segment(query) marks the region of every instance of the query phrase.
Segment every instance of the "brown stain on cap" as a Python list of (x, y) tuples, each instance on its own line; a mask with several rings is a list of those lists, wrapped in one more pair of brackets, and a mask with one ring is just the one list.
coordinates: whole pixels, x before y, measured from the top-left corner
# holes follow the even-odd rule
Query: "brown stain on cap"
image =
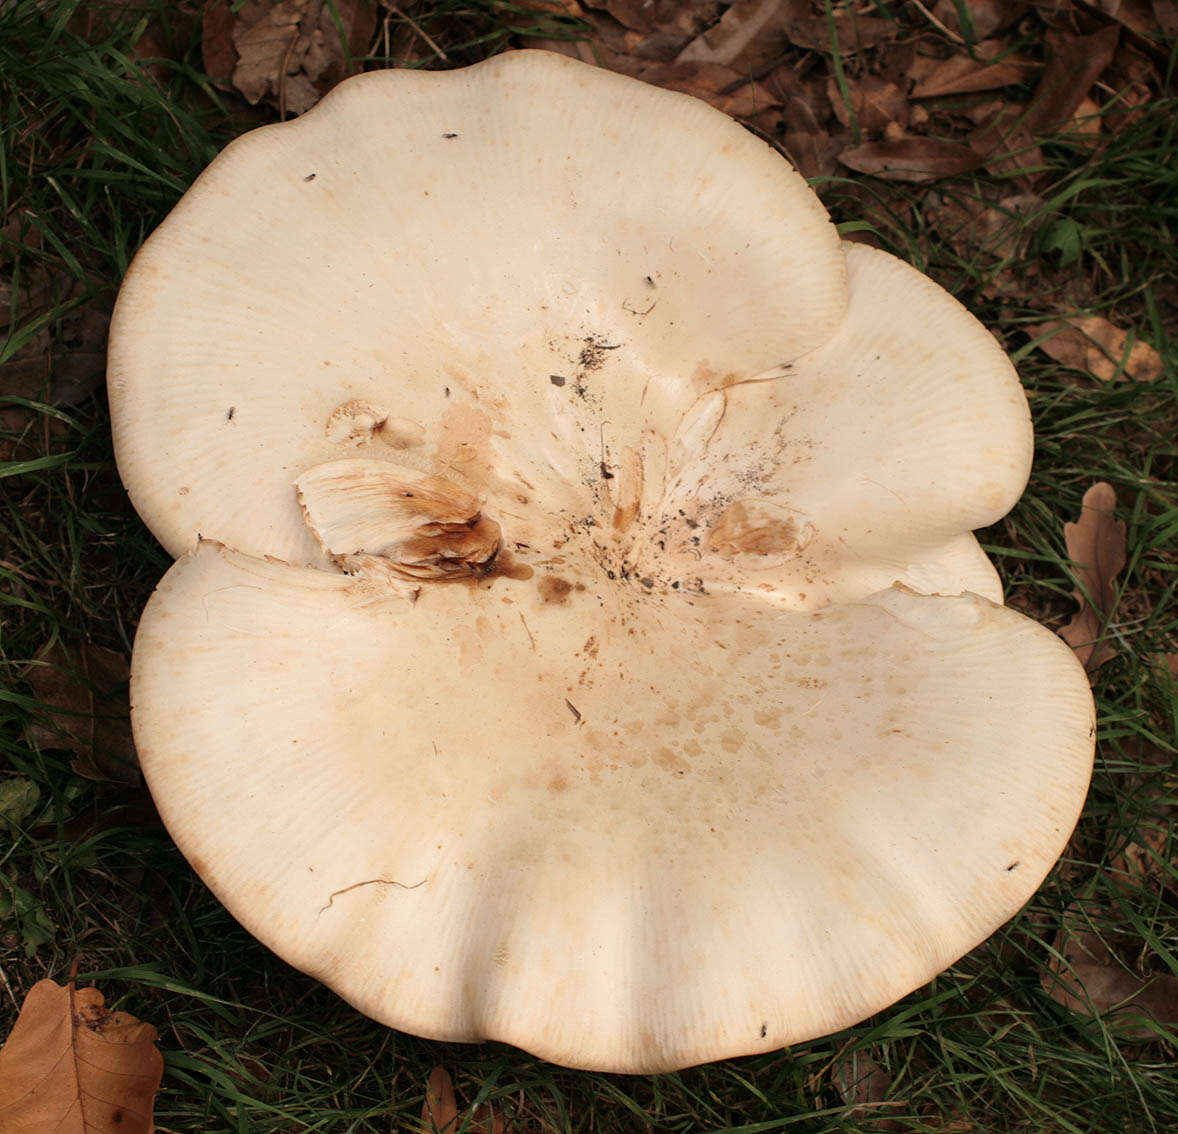
[(724, 559), (731, 560), (740, 555), (763, 556), (791, 554), (801, 549), (800, 530), (797, 521), (791, 517), (751, 516), (744, 502), (736, 501), (722, 512), (708, 535), (708, 547)]
[(549, 575), (540, 580), (538, 587), (541, 603), (549, 604), (568, 605), (569, 597), (574, 588), (572, 583), (565, 579), (554, 575)]

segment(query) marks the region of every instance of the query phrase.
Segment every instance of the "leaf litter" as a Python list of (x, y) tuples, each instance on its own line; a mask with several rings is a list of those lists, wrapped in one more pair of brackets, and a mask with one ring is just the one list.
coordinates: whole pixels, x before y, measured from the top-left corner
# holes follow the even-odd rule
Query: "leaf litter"
[(1053, 956), (1047, 968), (1041, 975), (1041, 982), (1048, 995), (1066, 1008), (1083, 1015), (1102, 1017), (1108, 1025), (1128, 1039), (1147, 1040), (1158, 1038), (1178, 1024), (1178, 977), (1166, 972), (1145, 972), (1115, 951), (1107, 934), (1099, 932), (1092, 915), (1077, 904), (1066, 909), (1053, 944)]
[(56, 641), (27, 668), (25, 675), (36, 698), (46, 706), (41, 720), (28, 726), (29, 742), (42, 749), (67, 749), (75, 755), (71, 765), (76, 773), (89, 779), (133, 785), (139, 783), (140, 775), (131, 729), (128, 690), (130, 667), (125, 655), (86, 641), (70, 650)]
[(1072, 648), (1091, 677), (1104, 663), (1116, 656), (1117, 651), (1109, 641), (1109, 627), (1117, 602), (1116, 578), (1126, 564), (1126, 524), (1116, 517), (1116, 493), (1110, 484), (1100, 482), (1088, 489), (1083, 498), (1079, 520), (1064, 524), (1065, 541), (1077, 587), (1075, 594), (1080, 609), (1058, 633)]
[(1075, 370), (1084, 371), (1105, 382), (1123, 378), (1146, 382), (1153, 381), (1162, 375), (1164, 368), (1162, 358), (1154, 347), (1117, 326), (1102, 316), (1073, 316), (1029, 325), (1025, 329), (1037, 341), (1036, 346), (1060, 365)]
[(305, 113), (332, 87), (357, 68), (354, 59), (364, 53), (376, 29), (376, 8), (363, 0), (303, 0), (251, 0), (239, 5), (227, 0), (214, 0), (205, 7), (202, 39), (205, 68), (212, 77), (228, 81), (252, 106), (264, 100), (278, 107), (280, 115)]
[(476, 1108), (468, 1121), (464, 1123), (458, 1105), (453, 1082), (448, 1072), (440, 1065), (431, 1071), (427, 1081), (425, 1100), (422, 1108), (421, 1123), (422, 1134), (456, 1134), (460, 1129), (466, 1134), (512, 1134), (512, 1128), (507, 1125), (502, 1117), (493, 1114), (489, 1105), (483, 1104)]
[(72, 980), (65, 987), (43, 979), (30, 988), (8, 1040), (0, 1050), (0, 1129), (7, 1134), (36, 1134), (48, 1130), (60, 1134), (150, 1134), (153, 1128), (154, 1099), (163, 1076), (163, 1060), (156, 1046), (157, 1029), (126, 1013), (107, 1009), (103, 994), (94, 987), (78, 988)]

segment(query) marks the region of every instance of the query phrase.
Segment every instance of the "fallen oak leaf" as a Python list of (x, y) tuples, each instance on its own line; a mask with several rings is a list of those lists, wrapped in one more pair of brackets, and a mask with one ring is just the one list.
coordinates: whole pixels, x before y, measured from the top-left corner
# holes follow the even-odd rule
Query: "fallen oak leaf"
[(30, 989), (10, 1036), (0, 1052), (0, 1129), (7, 1134), (37, 1134), (51, 1130), (58, 1134), (150, 1134), (153, 1128), (153, 1101), (163, 1075), (163, 1060), (155, 1045), (157, 1029), (125, 1013), (106, 1009), (103, 994), (94, 988), (77, 988), (71, 980), (65, 987), (44, 979)]
[[(1079, 11), (1095, 17), (1114, 21), (1128, 32), (1133, 41), (1148, 48), (1160, 49), (1160, 45), (1150, 42), (1164, 30), (1157, 23), (1156, 10), (1149, 0), (1074, 0), (1075, 6)], [(1162, 48), (1161, 53), (1164, 59), (1166, 52)]]
[(74, 752), (73, 771), (89, 779), (136, 785), (140, 778), (137, 757), (131, 731), (128, 693), (129, 665), (125, 655), (87, 642), (70, 651), (57, 642), (41, 653), (25, 674), (36, 698), (46, 706), (42, 722), (29, 725), (29, 740), (41, 749), (64, 749)]
[(964, 258), (975, 259), (981, 252), (985, 261), (1004, 260), (1018, 262), (1021, 267), (1030, 227), (1027, 220), (1042, 210), (1045, 200), (1034, 194), (1012, 194), (996, 200), (984, 195), (969, 197), (958, 194), (948, 195), (930, 195), (928, 214), (938, 233)]
[(1155, 20), (1163, 35), (1170, 37), (1178, 36), (1178, 2), (1174, 0), (1151, 0), (1151, 6)]
[(786, 42), (784, 24), (787, 18), (803, 6), (795, 0), (737, 0), (723, 14), (716, 24), (702, 32), (682, 49), (676, 58), (677, 62), (699, 61), (723, 64), (739, 70), (756, 68), (780, 55)]
[(1163, 814), (1153, 821), (1153, 825), (1139, 827), (1132, 838), (1121, 847), (1108, 863), (1107, 875), (1114, 885), (1124, 888), (1129, 894), (1139, 893), (1143, 887), (1162, 880), (1170, 862), (1167, 847), (1171, 837), (1171, 822), (1169, 814)]
[(1069, 123), (1099, 77), (1112, 61), (1118, 44), (1119, 30), (1116, 25), (1110, 25), (1091, 35), (1071, 38), (1050, 57), (1030, 102), (1022, 125), (1031, 135), (1042, 135), (1063, 128)]
[(834, 74), (827, 78), (827, 96), (836, 117), (843, 126), (851, 126), (852, 113), (861, 130), (870, 136), (884, 134), (889, 127), (897, 127), (901, 134), (909, 121), (909, 107), (906, 97), (895, 84), (879, 76), (868, 75), (860, 79), (846, 76), (844, 85), (849, 102), (845, 101)]
[[(614, 58), (620, 56), (636, 61), (671, 62), (701, 32), (715, 23), (720, 14), (721, 0), (604, 0), (586, 1), (583, 8), (573, 0), (565, 0), (575, 11), (568, 12), (591, 32), (592, 49), (587, 41), (580, 41), (584, 51), (583, 60), (625, 73), (625, 65)], [(523, 38), (523, 46), (545, 45), (550, 51), (559, 41)], [(654, 19), (645, 9), (654, 7)]]
[[(692, 95), (735, 118), (751, 118), (762, 111), (781, 105), (781, 100), (760, 83), (748, 82), (725, 94), (742, 76), (733, 69), (717, 63), (693, 61), (668, 63), (650, 62), (635, 62), (624, 66), (624, 73), (654, 85)], [(623, 70), (619, 60), (618, 69)]]
[(1116, 604), (1115, 579), (1126, 563), (1126, 525), (1115, 518), (1116, 498), (1114, 489), (1106, 482), (1098, 482), (1084, 494), (1079, 521), (1064, 524), (1065, 541), (1074, 577), (1078, 585), (1075, 596), (1081, 608), (1058, 633), (1072, 648), (1090, 675), (1116, 654), (1116, 650), (1104, 640), (1109, 620)]
[(789, 158), (801, 174), (808, 179), (832, 177), (838, 172), (837, 156), (848, 138), (834, 137), (824, 131), (788, 128), (785, 133), (784, 144)]
[(905, 1104), (900, 1100), (892, 1100), (888, 1098), (892, 1085), (892, 1076), (867, 1051), (857, 1050), (841, 1056), (831, 1069), (831, 1079), (846, 1108), (844, 1116), (847, 1120), (860, 1122), (873, 1121), (872, 1129), (881, 1132), (898, 1130), (902, 1128), (898, 1122), (879, 1112), (888, 1108), (902, 1108)]
[(1066, 911), (1054, 942), (1055, 955), (1041, 977), (1041, 983), (1051, 998), (1068, 1009), (1084, 1015), (1108, 1017), (1108, 1022), (1127, 1038), (1146, 1040), (1158, 1038), (1158, 1024), (1178, 1025), (1178, 977), (1168, 974), (1141, 975), (1121, 963), (1101, 937), (1095, 931), (1074, 929)]
[(673, 19), (676, 13), (675, 9), (681, 6), (680, 0), (585, 0), (589, 7), (605, 11), (627, 29), (644, 34), (649, 34)]
[[(460, 1125), (460, 1117), (452, 1079), (441, 1065), (432, 1070), (427, 1080), (426, 1095), (422, 1111), (422, 1134), (455, 1134)], [(473, 1119), (477, 1124), (464, 1127), (467, 1134), (509, 1134), (501, 1117), (490, 1115), (489, 1107), (481, 1106), (476, 1108)], [(490, 1118), (490, 1125), (483, 1124), (486, 1118)]]
[(202, 61), (205, 72), (212, 78), (226, 81), (230, 80), (236, 64), (237, 55), (233, 45), (233, 33), (237, 18), (230, 4), (219, 0), (207, 0), (202, 15), (201, 44)]
[(300, 0), (249, 0), (241, 5), (227, 0), (210, 0), (204, 9), (202, 50), (205, 69), (212, 78), (230, 81), (252, 106), (264, 100), (279, 107), (280, 112), (304, 113), (349, 72), (352, 58), (363, 53), (377, 25), (376, 6), (363, 0)]
[(839, 161), (853, 170), (890, 180), (924, 183), (967, 172), (981, 165), (982, 158), (967, 146), (958, 143), (925, 137), (910, 137), (894, 141), (872, 142), (843, 151), (838, 155)]
[(1046, 166), (1044, 156), (1027, 125), (1028, 112), (1026, 107), (1016, 102), (1000, 101), (977, 108), (977, 112), (985, 111), (976, 128), (967, 135), (966, 140), (970, 148), (983, 156), (987, 172), (993, 176), (1016, 177), (1025, 187), (1039, 178)]
[(305, 4), (294, 0), (280, 0), (252, 25), (241, 21), (233, 28), (232, 43), (238, 54), (232, 77), (233, 84), (251, 104), (256, 104), (267, 94), (278, 92), (288, 73), (287, 69), (292, 61), (297, 66), (300, 60), (291, 60), (291, 54), (300, 36), (300, 21), (305, 13)]
[(427, 1080), (425, 1100), (422, 1111), (423, 1130), (429, 1134), (449, 1134), (457, 1128), (458, 1110), (452, 1079), (442, 1066), (438, 1066), (432, 1070)]
[(921, 75), (911, 93), (911, 97), (919, 99), (971, 93), (995, 89), (1024, 82), (1038, 70), (1038, 64), (1025, 56), (1011, 55), (997, 59), (988, 59), (987, 55), (1001, 46), (992, 41), (976, 45), (977, 59), (961, 53), (936, 62)]
[(830, 55), (842, 55), (857, 54), (866, 49), (899, 38), (899, 25), (894, 21), (878, 17), (859, 16), (852, 9), (837, 12), (830, 21), (824, 16), (797, 16), (787, 19), (785, 29), (788, 40), (796, 46)]
[(984, 40), (996, 32), (1018, 21), (1031, 7), (1030, 0), (937, 0), (932, 9), (932, 13), (948, 31), (954, 34), (968, 32), (969, 40)]
[(1141, 381), (1153, 381), (1163, 373), (1162, 358), (1153, 347), (1139, 338), (1129, 345), (1129, 334), (1101, 316), (1085, 316), (1030, 325), (1025, 329), (1035, 339), (1043, 339), (1034, 344), (1055, 361), (1071, 369), (1086, 371), (1103, 381), (1125, 376)]

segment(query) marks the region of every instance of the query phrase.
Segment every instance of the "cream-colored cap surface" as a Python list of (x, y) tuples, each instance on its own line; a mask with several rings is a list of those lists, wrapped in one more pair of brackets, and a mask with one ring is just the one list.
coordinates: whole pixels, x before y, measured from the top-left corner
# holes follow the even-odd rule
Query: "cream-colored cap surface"
[(416, 1034), (451, 1040), (502, 1039), (564, 1065), (645, 1073), (778, 1047), (849, 1025), (920, 985), (994, 930), (1029, 897), (1060, 852), (1078, 815), (1091, 767), (1093, 712), (1085, 675), (1065, 644), (1030, 620), (979, 597), (922, 597), (898, 589), (816, 613), (783, 612), (748, 594), (642, 594), (600, 578), (580, 590), (559, 572), (425, 585), (415, 603), (365, 579), (259, 561), (207, 543), (173, 567), (143, 614), (131, 696), (141, 764), (166, 824), (188, 859), (235, 916), (267, 945), (374, 1017)]
[(779, 1047), (850, 1025), (925, 982), (1019, 910), (1061, 852), (1084, 800), (1093, 755), (1093, 701), (1083, 670), (1056, 636), (1001, 605), (1002, 585), (972, 533), (1012, 507), (1028, 478), (1033, 439), (1020, 381), (995, 339), (949, 295), (885, 252), (840, 243), (816, 198), (777, 153), (704, 104), (543, 52), (517, 52), (458, 73), (384, 72), (348, 80), (301, 120), (247, 134), (215, 161), (133, 262), (112, 322), (110, 397), (119, 469), (140, 515), (177, 560), (143, 614), (133, 657), (133, 721), (142, 767), (170, 832), (199, 873), (250, 932), (372, 1016), (425, 1037), (504, 1040), (570, 1066), (645, 1073)]
[(516, 494), (531, 467), (565, 463), (567, 446), (599, 448), (600, 437), (581, 438), (585, 415), (618, 431), (623, 446), (668, 433), (696, 394), (788, 361), (827, 339), (846, 306), (845, 273), (835, 230), (801, 177), (768, 146), (704, 103), (544, 52), (511, 53), (458, 72), (385, 71), (352, 78), (296, 122), (252, 131), (226, 148), (137, 255), (120, 293), (111, 331), (109, 389), (118, 467), (138, 511), (170, 553), (190, 551), (200, 536), (293, 562), (321, 563), (289, 488), (307, 467), (348, 453), (362, 433), (346, 428), (354, 416), (393, 423), (374, 448), (391, 460), (447, 462), (488, 488), (475, 462), (496, 456)]

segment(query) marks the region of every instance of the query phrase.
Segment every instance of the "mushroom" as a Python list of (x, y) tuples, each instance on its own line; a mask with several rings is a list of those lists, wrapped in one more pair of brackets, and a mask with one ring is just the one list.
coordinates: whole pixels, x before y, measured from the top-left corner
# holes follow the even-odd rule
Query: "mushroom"
[(373, 1017), (424, 1037), (504, 1040), (567, 1066), (652, 1073), (798, 1042), (858, 1021), (927, 981), (1016, 913), (1052, 866), (1079, 815), (1092, 765), (1093, 705), (1083, 670), (1055, 635), (1003, 606), (1000, 582), (971, 532), (1010, 509), (1028, 477), (1032, 434), (1019, 380), (995, 340), (949, 295), (886, 253), (843, 244), (801, 178), (769, 148), (705, 104), (554, 55), (526, 50), (453, 73), (381, 72), (348, 80), (300, 120), (254, 131), (227, 147), (139, 253), (122, 287), (111, 331), (110, 390), (117, 457), (131, 500), (176, 561), (144, 611), (133, 654), (133, 722), (144, 773), (174, 840), (230, 912), (269, 947)]

